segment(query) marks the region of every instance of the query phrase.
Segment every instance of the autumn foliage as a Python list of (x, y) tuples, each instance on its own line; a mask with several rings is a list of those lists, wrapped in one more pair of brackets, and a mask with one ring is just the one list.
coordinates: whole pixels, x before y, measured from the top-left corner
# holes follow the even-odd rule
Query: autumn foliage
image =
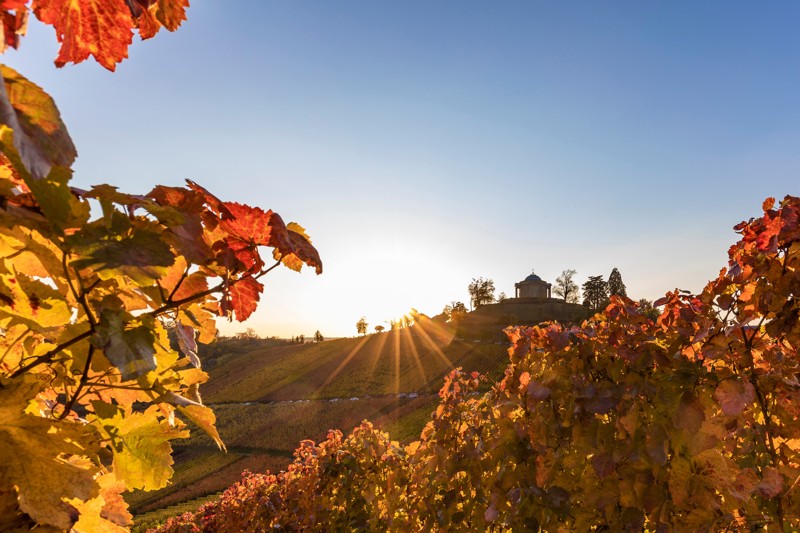
[[(277, 213), (221, 200), (191, 180), (184, 186), (158, 186), (146, 194), (126, 194), (107, 184), (85, 190), (70, 186), (75, 149), (55, 105), (46, 92), (9, 67), (0, 66), (0, 412), (0, 530), (75, 531), (121, 531), (132, 522), (121, 492), (164, 487), (172, 475), (171, 441), (188, 435), (189, 420), (224, 447), (216, 431), (214, 413), (200, 401), (199, 385), (208, 379), (197, 355), (197, 343), (213, 340), (219, 316), (244, 321), (256, 309), (266, 274), (281, 264), (298, 271), (306, 264), (320, 273), (323, 265), (302, 226), (285, 223)], [(35, 0), (0, 1), (4, 30), (3, 46), (16, 46), (30, 8), (44, 22), (54, 26), (62, 46), (56, 64), (93, 57), (110, 69), (125, 56), (133, 26), (145, 37), (152, 36), (161, 25), (174, 30), (184, 17), (185, 1)]]
[(770, 527), (790, 531), (800, 526), (800, 381), (800, 320), (800, 198), (787, 197), (778, 205), (767, 199), (762, 217), (735, 226), (742, 238), (729, 250), (729, 264), (698, 296), (675, 290), (657, 302), (663, 311), (655, 322), (644, 315), (633, 301), (615, 296), (606, 310), (575, 328), (553, 324), (508, 330), (510, 363), (503, 379), (486, 394), (478, 393), (481, 376), (454, 370), (440, 392), (440, 403), (417, 441), (403, 448), (366, 422), (346, 438), (334, 431), (323, 443), (302, 442), (288, 471), (277, 474), (248, 474), (217, 501), (205, 505), (198, 512), (171, 519), (160, 531), (326, 530), (461, 531), (502, 530), (525, 531), (700, 531)]
[(189, 0), (0, 0), (0, 15), (3, 27), (0, 36), (0, 53), (8, 47), (18, 48), (21, 36), (26, 32), (28, 18), (31, 12), (42, 22), (54, 28), (60, 47), (55, 63), (59, 67), (71, 62), (79, 63), (91, 56), (100, 64), (111, 71), (115, 70), (116, 64), (128, 57), (128, 48), (132, 41), (134, 32), (138, 32), (141, 39), (153, 38), (163, 26), (170, 31), (176, 30), (186, 18), (186, 11), (189, 6)]

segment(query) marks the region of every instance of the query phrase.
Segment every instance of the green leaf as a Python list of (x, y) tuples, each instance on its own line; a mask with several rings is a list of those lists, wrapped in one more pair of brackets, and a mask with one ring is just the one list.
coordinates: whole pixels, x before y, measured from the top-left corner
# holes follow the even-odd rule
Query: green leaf
[(106, 357), (120, 370), (123, 380), (135, 379), (157, 368), (154, 345), (155, 338), (152, 330), (144, 325), (127, 329), (121, 313), (108, 310), (104, 310), (93, 341), (98, 348), (102, 349)]
[(89, 217), (89, 207), (88, 202), (83, 202), (74, 196), (68, 185), (72, 175), (71, 170), (63, 167), (53, 167), (49, 174), (44, 179), (30, 179), (26, 181), (34, 197), (39, 204), (43, 212), (56, 231), (63, 233), (65, 229), (79, 227), (86, 223)]
[(73, 261), (71, 265), (78, 269), (93, 268), (101, 278), (108, 279), (123, 274), (142, 284), (148, 284), (162, 276), (165, 268), (173, 264), (175, 257), (170, 248), (161, 238), (159, 233), (146, 229), (135, 229), (127, 234), (115, 238), (111, 237), (99, 240), (90, 240), (93, 234), (101, 228), (94, 228), (94, 230), (72, 238), (70, 242), (78, 246), (83, 257)]

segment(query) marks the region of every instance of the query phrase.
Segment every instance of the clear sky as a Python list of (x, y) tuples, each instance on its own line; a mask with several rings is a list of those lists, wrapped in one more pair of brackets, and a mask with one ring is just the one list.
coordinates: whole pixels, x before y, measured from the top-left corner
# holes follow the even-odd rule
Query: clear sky
[(452, 300), (468, 301), (466, 286), (474, 276), (488, 277), (507, 295), (532, 270), (551, 283), (563, 269), (576, 268), (578, 281), (619, 268), (631, 297), (655, 299), (675, 287), (697, 291), (726, 264), (726, 249), (737, 239), (731, 226), (758, 213), (764, 197), (799, 193), (800, 145), (800, 3), (668, 2), (402, 1), (194, 1), (183, 28), (131, 46), (130, 56), (113, 75), (91, 61), (57, 70), (52, 63), (58, 47), (52, 29), (33, 23), (19, 50), (0, 58), (54, 95), (79, 151), (74, 185), (110, 183), (129, 193), (146, 193), (155, 183), (178, 185), (190, 177), (223, 198), (271, 209), (307, 228), (324, 261), (325, 273), (277, 271), (270, 274), (260, 308), (246, 324), (220, 324), (226, 334), (252, 327), (262, 335), (353, 336), (357, 319), (364, 314), (371, 327), (414, 308), (433, 316)]

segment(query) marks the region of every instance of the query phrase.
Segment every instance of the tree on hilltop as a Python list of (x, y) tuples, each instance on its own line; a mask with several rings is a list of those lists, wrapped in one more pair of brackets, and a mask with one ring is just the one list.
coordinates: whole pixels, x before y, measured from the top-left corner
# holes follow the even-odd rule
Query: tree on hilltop
[(553, 293), (560, 297), (567, 303), (579, 303), (579, 288), (574, 279), (576, 272), (574, 269), (563, 270), (557, 279), (553, 289)]
[(587, 307), (594, 312), (604, 309), (609, 304), (609, 296), (608, 285), (602, 276), (590, 276), (588, 280), (584, 283), (582, 287), (584, 298), (583, 305)]
[(315, 333), (314, 337), (314, 341), (318, 343), (325, 341), (323, 336), (319, 330), (318, 329)]
[(447, 322), (458, 322), (466, 315), (468, 311), (465, 304), (459, 301), (454, 301), (449, 304), (445, 306), (443, 310), (443, 314), (447, 317)]
[(356, 325), (358, 334), (363, 335), (365, 335), (367, 331), (368, 325), (368, 324), (364, 316), (362, 316), (359, 320)]
[(374, 328), (377, 333), (379, 333), (383, 332), (385, 328), (381, 325), (378, 325)]
[(468, 291), (470, 296), (472, 308), (476, 308), (494, 301), (494, 293), (495, 289), (493, 280), (480, 278), (473, 278), (472, 282), (468, 285)]
[(621, 275), (618, 269), (615, 266), (609, 276), (608, 281), (608, 290), (610, 296), (620, 296), (627, 297), (626, 288), (624, 283), (623, 283)]

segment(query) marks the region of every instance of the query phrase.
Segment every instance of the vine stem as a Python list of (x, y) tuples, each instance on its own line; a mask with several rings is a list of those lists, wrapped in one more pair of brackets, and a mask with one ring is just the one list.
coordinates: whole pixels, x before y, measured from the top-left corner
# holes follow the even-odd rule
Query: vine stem
[(89, 337), (94, 334), (94, 329), (90, 329), (85, 332), (57, 346), (48, 352), (36, 358), (31, 362), (21, 367), (9, 376), (13, 379), (17, 377), (38, 365), (51, 362), (55, 356), (63, 350)]
[(82, 390), (86, 385), (88, 381), (88, 377), (95, 349), (94, 345), (90, 344), (82, 375), (78, 386), (72, 396), (64, 406), (64, 410), (57, 419), (62, 420), (68, 415), (79, 396)]
[[(778, 455), (774, 443), (771, 419), (765, 397), (758, 384), (752, 349), (756, 336), (764, 321), (764, 316), (753, 333), (749, 338), (742, 328), (740, 330), (748, 357), (749, 374), (749, 380), (754, 389), (756, 396), (764, 421), (764, 434), (766, 447), (771, 459), (771, 463), (774, 468), (779, 467)], [(782, 501), (779, 497), (776, 502), (779, 526), (784, 531), (784, 521)]]
[[(90, 325), (89, 329), (73, 338), (60, 344), (48, 352), (36, 358), (29, 363), (21, 367), (11, 374), (10, 378), (16, 378), (31, 369), (41, 364), (52, 362), (56, 355), (65, 349), (93, 335), (96, 331), (96, 322), (93, 316), (89, 311), (85, 293), (79, 296), (70, 280), (69, 285), (78, 302), (83, 306), (87, 314)], [(220, 291), (227, 285), (235, 285), (239, 280), (232, 281), (223, 282), (212, 288), (176, 301), (169, 301), (164, 305), (152, 311), (147, 315), (156, 317), (163, 313)], [(260, 278), (279, 266), (282, 262), (278, 260), (275, 264), (257, 274), (254, 279)], [(66, 254), (62, 260), (66, 266)], [(67, 273), (67, 280), (71, 279)]]

